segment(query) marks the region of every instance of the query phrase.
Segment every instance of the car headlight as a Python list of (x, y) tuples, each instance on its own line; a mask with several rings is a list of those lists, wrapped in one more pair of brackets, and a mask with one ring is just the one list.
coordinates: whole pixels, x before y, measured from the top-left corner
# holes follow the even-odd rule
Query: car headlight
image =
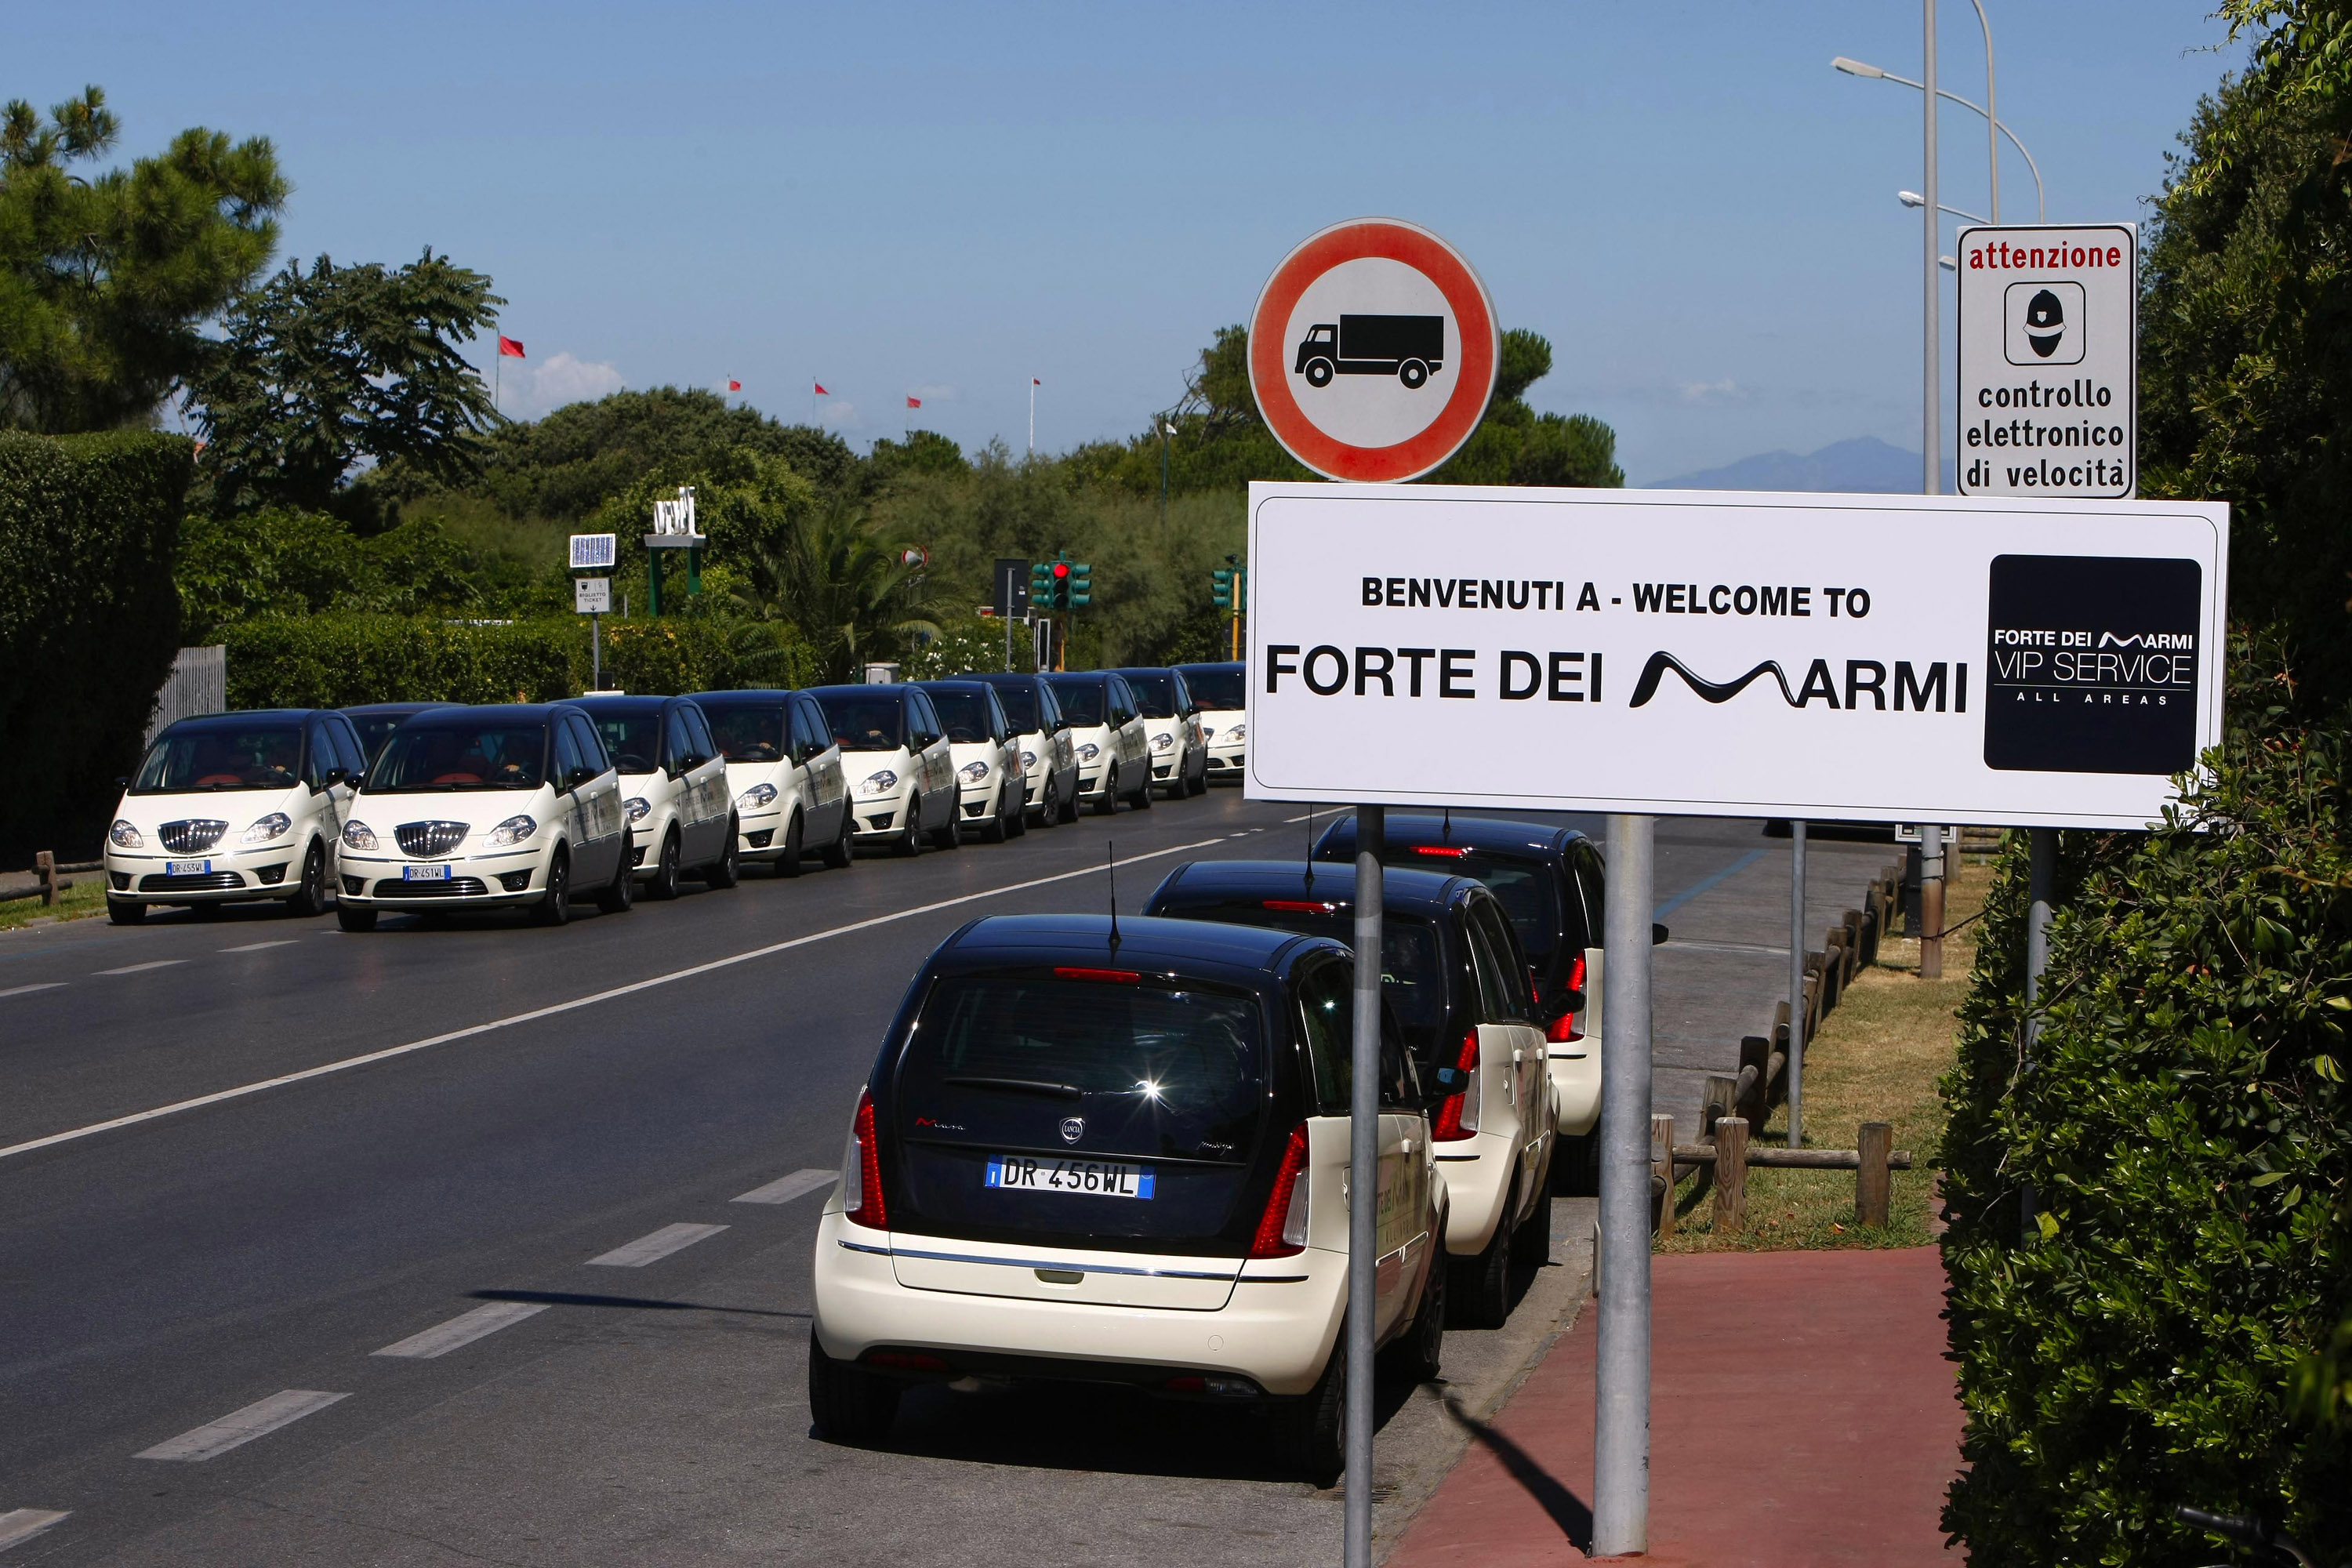
[(342, 842), (346, 847), (362, 850), (372, 850), (378, 847), (378, 839), (370, 826), (362, 821), (354, 819), (345, 822), (341, 834)]
[(1081, 761), (1090, 762), (1099, 755), (1100, 749), (1096, 743), (1087, 742), (1081, 744), (1077, 749), (1077, 755)]
[(1164, 731), (1152, 735), (1149, 748), (1155, 752), (1172, 749), (1175, 742), (1172, 735)]
[(990, 775), (990, 765), (985, 760), (976, 760), (960, 769), (960, 777), (967, 784), (976, 784), (985, 780)]
[(283, 813), (272, 813), (256, 821), (243, 834), (242, 842), (247, 845), (264, 844), (283, 837), (289, 832), (292, 825), (289, 816)]
[(1236, 724), (1230, 727), (1226, 733), (1229, 742), (1241, 742), (1244, 740), (1246, 735), (1246, 726), (1243, 724)]
[(1033, 752), (1024, 750), (1021, 753), (1021, 762), (1024, 772), (1035, 767), (1037, 761), (1036, 754)]
[(884, 769), (870, 775), (860, 784), (857, 793), (862, 796), (871, 797), (885, 794), (895, 789), (900, 781), (895, 771)]
[(527, 815), (518, 815), (500, 823), (488, 834), (487, 841), (490, 846), (508, 847), (525, 842), (536, 834), (539, 826), (534, 818)]
[(143, 847), (144, 838), (134, 826), (126, 820), (118, 819), (110, 826), (108, 837), (110, 843), (119, 847), (129, 848)]
[(772, 784), (761, 783), (737, 796), (736, 805), (739, 810), (763, 807), (772, 804), (777, 797), (777, 792)]
[(649, 814), (650, 808), (648, 801), (642, 797), (630, 797), (625, 802), (628, 818), (632, 824), (641, 821)]

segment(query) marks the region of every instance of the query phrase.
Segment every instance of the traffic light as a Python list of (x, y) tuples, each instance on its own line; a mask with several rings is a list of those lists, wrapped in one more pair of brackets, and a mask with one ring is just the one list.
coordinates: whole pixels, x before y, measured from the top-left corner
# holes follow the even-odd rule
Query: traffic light
[(1034, 610), (1049, 611), (1054, 608), (1054, 577), (1050, 563), (1033, 563), (1030, 567), (1029, 603)]
[(1220, 567), (1213, 571), (1213, 603), (1218, 609), (1230, 609), (1234, 602), (1234, 572), (1232, 568)]
[(1084, 607), (1091, 603), (1091, 566), (1087, 563), (1070, 563), (1066, 603), (1071, 607)]
[(1072, 604), (1070, 583), (1072, 570), (1071, 563), (1066, 559), (1058, 559), (1050, 564), (1049, 589), (1049, 603), (1055, 610), (1066, 610)]

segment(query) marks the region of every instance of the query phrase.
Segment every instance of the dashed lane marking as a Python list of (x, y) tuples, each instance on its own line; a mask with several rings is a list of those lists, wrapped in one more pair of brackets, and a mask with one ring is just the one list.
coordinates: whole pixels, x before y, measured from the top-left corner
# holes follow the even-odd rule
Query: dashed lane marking
[(0, 1552), (30, 1539), (69, 1517), (70, 1510), (56, 1510), (28, 1508), (21, 1508), (0, 1513)]
[(480, 1306), (440, 1324), (372, 1352), (374, 1356), (410, 1359), (435, 1359), (545, 1310), (546, 1304), (503, 1302)]
[(782, 1205), (806, 1194), (830, 1186), (836, 1181), (838, 1173), (833, 1170), (810, 1168), (796, 1172), (737, 1196), (731, 1202), (765, 1205)]
[(105, 976), (124, 975), (185, 963), (188, 960), (179, 959), (162, 959), (94, 972), (97, 975)]
[(133, 1456), (140, 1459), (194, 1462), (212, 1459), (349, 1397), (348, 1394), (304, 1390), (284, 1390)]
[(6, 997), (63, 987), (68, 983), (58, 982), (25, 984), (0, 990), (0, 997)]
[(281, 946), (296, 944), (293, 939), (279, 939), (255, 942), (218, 951), (224, 953), (251, 952)]
[(729, 1228), (719, 1225), (680, 1223), (669, 1226), (586, 1261), (591, 1266), (640, 1268)]

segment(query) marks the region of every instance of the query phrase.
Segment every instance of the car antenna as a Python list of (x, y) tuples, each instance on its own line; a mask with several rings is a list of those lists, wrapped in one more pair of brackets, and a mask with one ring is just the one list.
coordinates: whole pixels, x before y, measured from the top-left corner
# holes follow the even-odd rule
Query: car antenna
[(1122, 940), (1118, 929), (1116, 892), (1116, 869), (1115, 839), (1107, 839), (1107, 871), (1109, 880), (1110, 898), (1109, 902), (1109, 929), (1108, 946), (1114, 960)]
[(1442, 839), (1450, 843), (1450, 805), (1444, 808), (1442, 828)]
[(1307, 854), (1305, 858), (1305, 892), (1311, 897), (1314, 878), (1313, 864), (1314, 830), (1313, 826), (1314, 807), (1310, 802), (1307, 819)]

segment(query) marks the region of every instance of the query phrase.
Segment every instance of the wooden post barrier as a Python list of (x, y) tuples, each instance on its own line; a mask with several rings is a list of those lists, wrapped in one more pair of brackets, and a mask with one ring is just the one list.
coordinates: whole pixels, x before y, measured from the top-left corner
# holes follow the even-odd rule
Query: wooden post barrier
[(1842, 950), (1843, 971), (1841, 979), (1841, 992), (1852, 984), (1861, 964), (1861, 952), (1863, 916), (1859, 910), (1849, 910), (1843, 912), (1843, 926), (1844, 935)]
[(1670, 1239), (1675, 1233), (1675, 1178), (1674, 1121), (1672, 1115), (1654, 1114), (1654, 1144), (1656, 1159), (1654, 1168), (1663, 1181), (1663, 1191), (1655, 1229), (1660, 1239)]
[(1845, 934), (1843, 927), (1831, 927), (1825, 935), (1823, 977), (1825, 988), (1825, 997), (1822, 1009), (1825, 1014), (1833, 1009), (1842, 997), (1849, 968), (1843, 948)]
[(1859, 1128), (1857, 1142), (1855, 1216), (1860, 1225), (1881, 1228), (1888, 1225), (1891, 1192), (1890, 1163), (1892, 1126), (1883, 1122), (1864, 1122)]
[(1745, 1190), (1748, 1158), (1748, 1123), (1738, 1117), (1726, 1117), (1716, 1122), (1714, 1232), (1718, 1236), (1737, 1236), (1744, 1226)]
[[(1745, 1167), (1827, 1170), (1857, 1170), (1860, 1158), (1859, 1151), (1853, 1149), (1788, 1149), (1773, 1144), (1749, 1144), (1742, 1163)], [(1703, 1167), (1719, 1163), (1718, 1144), (1677, 1144), (1674, 1157), (1676, 1164)], [(1886, 1152), (1887, 1169), (1906, 1172), (1914, 1168), (1912, 1152), (1897, 1149)]]
[(1740, 1042), (1740, 1066), (1735, 1096), (1735, 1111), (1753, 1126), (1764, 1126), (1777, 1068), (1771, 1041), (1765, 1037), (1747, 1036)]

